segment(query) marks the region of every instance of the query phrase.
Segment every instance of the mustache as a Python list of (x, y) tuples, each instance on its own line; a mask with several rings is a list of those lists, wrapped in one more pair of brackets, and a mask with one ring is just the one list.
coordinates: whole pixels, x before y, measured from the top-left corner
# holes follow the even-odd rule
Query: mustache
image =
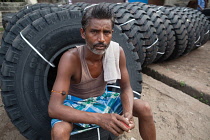
[(98, 46), (103, 47), (107, 48), (109, 46), (107, 44), (101, 43), (97, 43), (93, 45), (94, 49), (96, 47), (100, 47)]

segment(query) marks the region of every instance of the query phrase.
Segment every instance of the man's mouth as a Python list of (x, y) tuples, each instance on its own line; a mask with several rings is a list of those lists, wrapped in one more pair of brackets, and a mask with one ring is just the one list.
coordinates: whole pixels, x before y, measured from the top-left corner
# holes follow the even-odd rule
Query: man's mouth
[(106, 49), (106, 46), (102, 45), (98, 45), (100, 46), (95, 46), (96, 49), (102, 50)]

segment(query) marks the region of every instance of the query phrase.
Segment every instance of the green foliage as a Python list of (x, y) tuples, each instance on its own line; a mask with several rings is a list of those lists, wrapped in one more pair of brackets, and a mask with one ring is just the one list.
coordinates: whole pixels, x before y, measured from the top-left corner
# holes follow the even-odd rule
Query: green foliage
[(184, 81), (180, 81), (179, 83), (181, 87), (187, 86), (186, 85), (186, 83)]
[(0, 32), (3, 32), (4, 30), (4, 28), (0, 28)]
[(209, 100), (205, 99), (203, 92), (202, 94), (201, 92), (199, 96), (194, 96), (194, 98), (199, 100), (199, 101), (208, 105), (210, 105), (210, 104)]

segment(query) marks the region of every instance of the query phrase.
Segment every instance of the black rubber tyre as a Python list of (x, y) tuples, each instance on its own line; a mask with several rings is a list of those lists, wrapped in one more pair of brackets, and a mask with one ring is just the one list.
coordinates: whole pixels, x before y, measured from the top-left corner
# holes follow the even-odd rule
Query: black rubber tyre
[(81, 11), (83, 9), (75, 4), (72, 4), (70, 5), (65, 6), (66, 9), (73, 10), (77, 10)]
[(207, 18), (208, 17), (206, 17), (199, 11), (191, 8), (181, 7), (179, 7), (175, 8), (181, 11), (186, 15), (187, 15), (188, 19), (192, 22), (194, 27), (195, 27), (196, 39), (194, 44), (195, 44), (193, 49), (195, 49), (199, 47), (207, 42), (209, 37), (209, 22)]
[(202, 12), (197, 10), (193, 10), (193, 14), (198, 15), (196, 16), (200, 18), (199, 22), (200, 20), (201, 28), (199, 28), (204, 30), (200, 30), (201, 33), (200, 46), (197, 47), (199, 47), (206, 43), (208, 41), (209, 37), (209, 22), (207, 18), (203, 13), (202, 15)]
[(202, 45), (202, 41), (204, 38), (204, 31), (205, 33), (203, 23), (201, 16), (203, 16), (200, 14), (202, 13), (197, 10), (190, 8), (180, 8), (185, 12), (191, 14), (194, 20), (195, 18), (197, 27), (196, 35), (196, 39), (194, 49), (195, 49), (201, 46)]
[(186, 28), (188, 33), (188, 43), (186, 48), (182, 55), (188, 54), (190, 51), (194, 49), (196, 38), (196, 34), (195, 29), (196, 31), (196, 24), (195, 26), (196, 22), (195, 23), (194, 19), (190, 18), (185, 12), (182, 12), (184, 11), (180, 9), (182, 8), (176, 7), (171, 7), (171, 8), (176, 14), (180, 16), (181, 19), (185, 25)]
[[(142, 3), (134, 3), (136, 4), (128, 3), (123, 3), (125, 4), (121, 4), (127, 9), (135, 16), (139, 15), (135, 13), (139, 12), (138, 11), (138, 10), (142, 11), (142, 10), (146, 12), (146, 13), (150, 18), (151, 22), (152, 20), (153, 25), (152, 24), (150, 28), (147, 29), (152, 30), (153, 30), (153, 26), (154, 24), (154, 28), (156, 29), (156, 32), (158, 40), (158, 46), (157, 44), (158, 50), (157, 55), (154, 61), (154, 62), (158, 61), (158, 60), (165, 52), (167, 44), (166, 29), (161, 18), (160, 17), (156, 12), (155, 10), (149, 7), (149, 5)], [(149, 25), (149, 23), (145, 24), (148, 25)], [(153, 32), (152, 34), (154, 34)]]
[(180, 17), (181, 16), (179, 16), (174, 12), (173, 11), (173, 10), (166, 7), (160, 6), (162, 7), (155, 7), (157, 6), (153, 7), (157, 10), (159, 10), (163, 11), (163, 13), (167, 15), (169, 20), (171, 21), (173, 28), (175, 32), (175, 36), (176, 40), (175, 48), (173, 52), (168, 59), (173, 59), (177, 58), (182, 55), (185, 50), (187, 46), (188, 41), (188, 37), (187, 30), (183, 22)]
[[(156, 10), (156, 13), (159, 14), (160, 17), (163, 22), (166, 29), (166, 31), (167, 37), (166, 35), (167, 41), (167, 46), (165, 52), (161, 57), (161, 58), (158, 59), (158, 62), (161, 62), (167, 60), (173, 52), (175, 48), (175, 33), (171, 22), (168, 18), (162, 11), (158, 10)], [(151, 7), (149, 8), (154, 8), (152, 7)]]
[[(5, 108), (12, 122), (26, 138), (37, 140), (41, 139), (46, 140), (50, 139), (50, 119), (47, 110), (50, 93), (50, 91), (54, 82), (56, 74), (56, 68), (52, 68), (37, 55), (26, 43), (22, 38), (18, 35), (13, 42), (12, 47), (9, 48), (6, 55), (6, 60), (2, 66), (2, 72), (3, 76), (1, 85), (2, 89), (2, 97)], [(63, 52), (80, 44), (84, 44), (84, 40), (81, 38), (79, 30), (81, 26), (80, 22), (81, 20), (81, 16), (80, 12), (74, 11), (68, 11), (66, 10), (46, 15), (42, 18), (35, 20), (32, 24), (27, 26), (22, 32), (23, 36), (48, 60), (57, 66), (59, 60)], [(124, 49), (127, 60), (127, 66), (133, 90), (141, 91), (141, 66), (138, 55), (134, 50), (134, 46), (127, 41), (128, 39), (126, 35), (121, 32), (120, 28), (115, 27), (113, 36), (113, 40), (119, 43)]]
[[(129, 38), (130, 42), (132, 42), (135, 47), (140, 59), (140, 61), (142, 64), (142, 66), (145, 66), (152, 63), (155, 59), (157, 54), (157, 47), (158, 43), (152, 45), (156, 40), (157, 39), (155, 27), (154, 29), (153, 24), (149, 19), (149, 18), (143, 10), (139, 11), (134, 16), (127, 10), (122, 6), (121, 6), (118, 4), (112, 4), (106, 3), (109, 8), (115, 13), (116, 23), (114, 23), (118, 25), (122, 25), (121, 27), (123, 31)], [(132, 19), (133, 21), (126, 24), (123, 23), (126, 23), (127, 21), (131, 21)]]
[(203, 24), (204, 32), (203, 31), (204, 35), (203, 40), (201, 40), (201, 45), (203, 45), (209, 40), (210, 32), (209, 33), (210, 24), (209, 26), (210, 23), (208, 19), (208, 17), (207, 17), (199, 11), (198, 12), (198, 13), (200, 17)]
[(13, 45), (12, 44), (17, 35), (28, 25), (32, 23), (35, 20), (47, 14), (62, 10), (62, 8), (56, 7), (47, 7), (43, 9), (38, 9), (26, 15), (22, 18), (17, 21), (15, 25), (13, 25), (9, 32), (7, 34), (4, 38), (1, 45), (0, 52), (0, 68), (6, 53), (9, 47)]
[[(207, 8), (202, 11), (202, 12), (206, 17), (210, 25), (210, 22), (210, 8)], [(208, 26), (209, 26), (208, 32), (209, 30), (210, 32), (210, 26), (209, 24)], [(210, 39), (210, 33), (209, 31), (209, 41)]]
[(7, 24), (9, 23), (13, 16), (14, 15), (16, 14), (14, 13), (6, 13), (8, 14), (3, 14), (2, 17), (2, 24), (4, 29), (6, 29)]
[(87, 7), (91, 5), (90, 3), (80, 2), (73, 4), (79, 7), (83, 10)]
[(40, 3), (36, 4), (28, 6), (25, 7), (18, 12), (13, 15), (11, 19), (8, 23), (2, 36), (2, 39), (1, 44), (4, 43), (4, 39), (12, 27), (12, 26), (16, 24), (16, 22), (27, 14), (34, 11), (38, 9), (40, 9), (48, 7), (57, 7), (53, 4), (47, 4), (43, 3)]
[(201, 36), (200, 33), (201, 35), (201, 31), (200, 26), (201, 26), (200, 22), (200, 19), (197, 15), (193, 14), (192, 10), (193, 12), (195, 9), (184, 7), (179, 7), (179, 11), (180, 10), (186, 15), (190, 22), (192, 22), (193, 25), (195, 29), (195, 34), (196, 38), (195, 40), (193, 49), (197, 48), (197, 46), (200, 46), (201, 42), (200, 44), (201, 40)]
[(53, 7), (57, 6), (53, 4), (42, 3), (39, 3), (25, 7), (18, 12), (13, 16), (11, 20), (8, 24), (8, 26), (4, 29), (9, 32), (13, 25), (21, 18), (25, 15), (28, 14), (28, 13), (38, 9), (41, 9), (47, 7)]

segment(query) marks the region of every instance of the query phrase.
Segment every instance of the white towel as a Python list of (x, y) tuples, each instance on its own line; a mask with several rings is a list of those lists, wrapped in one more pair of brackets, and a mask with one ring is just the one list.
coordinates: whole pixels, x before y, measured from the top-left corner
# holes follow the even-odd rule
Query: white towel
[(118, 43), (111, 41), (109, 46), (106, 51), (105, 54), (103, 61), (104, 78), (104, 80), (108, 83), (113, 84), (111, 83), (116, 83), (117, 78), (118, 79), (121, 79), (121, 74), (119, 66), (120, 51), (120, 47)]

